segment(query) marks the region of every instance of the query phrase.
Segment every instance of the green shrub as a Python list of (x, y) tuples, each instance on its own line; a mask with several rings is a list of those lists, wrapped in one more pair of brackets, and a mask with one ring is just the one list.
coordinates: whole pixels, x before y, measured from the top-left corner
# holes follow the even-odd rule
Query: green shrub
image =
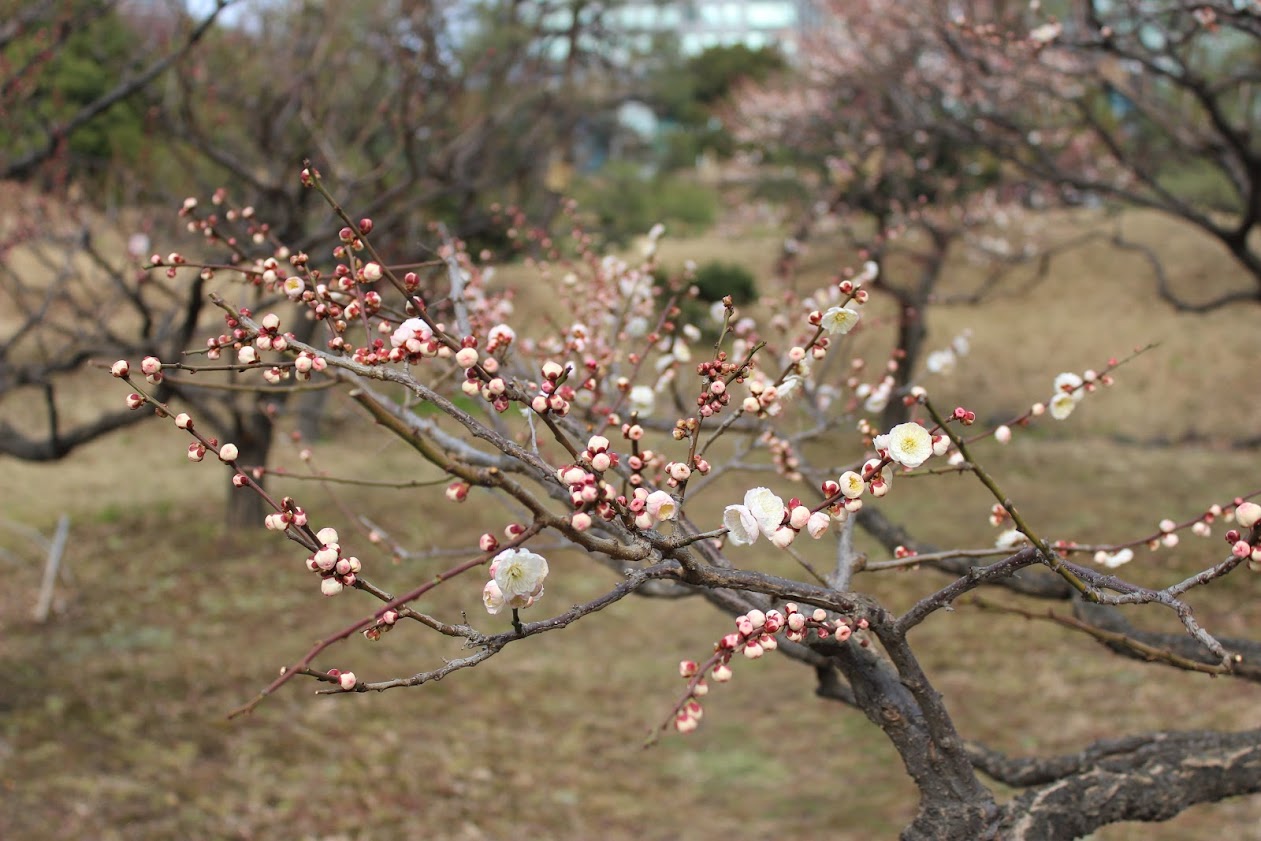
[(721, 300), (725, 295), (730, 295), (736, 305), (743, 305), (754, 301), (758, 295), (755, 278), (752, 272), (740, 265), (713, 261), (699, 267), (693, 283), (698, 289), (700, 300), (710, 303)]

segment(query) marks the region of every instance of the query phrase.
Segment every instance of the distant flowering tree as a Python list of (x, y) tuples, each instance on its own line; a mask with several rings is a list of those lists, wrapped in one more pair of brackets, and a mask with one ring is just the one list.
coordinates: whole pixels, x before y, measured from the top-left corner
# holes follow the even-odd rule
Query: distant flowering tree
[(1255, 234), (1261, 222), (1261, 146), (1257, 131), (1256, 81), (1261, 44), (1261, 13), (1253, 0), (1121, 0), (1057, 3), (953, 2), (949, 0), (828, 0), (821, 23), (804, 42), (799, 75), (779, 84), (748, 86), (733, 116), (743, 139), (764, 143), (782, 139), (817, 165), (827, 162), (839, 187), (822, 198), (822, 208), (871, 217), (877, 224), (873, 248), (905, 227), (923, 229), (934, 247), (972, 231), (972, 246), (994, 241), (995, 212), (969, 213), (970, 205), (998, 202), (1009, 213), (1024, 203), (1112, 201), (1159, 211), (1197, 227), (1222, 246), (1240, 269), (1243, 283), (1215, 297), (1198, 294), (1192, 283), (1167, 275), (1147, 247), (1113, 233), (1117, 245), (1142, 252), (1151, 261), (1159, 295), (1177, 308), (1200, 312), (1239, 301), (1261, 301), (1261, 259)]
[[(1124, 656), (1227, 678), (1261, 681), (1261, 644), (1219, 637), (1201, 624), (1183, 596), (1246, 567), (1261, 570), (1261, 507), (1244, 496), (1206, 503), (1201, 514), (1107, 546), (1047, 540), (979, 460), (986, 445), (1050, 418), (1064, 421), (1081, 401), (1109, 385), (1125, 359), (1110, 359), (1099, 370), (1059, 374), (1043, 400), (991, 430), (965, 407), (942, 409), (917, 382), (892, 396), (906, 405), (911, 419), (884, 430), (863, 419), (862, 401), (846, 397), (863, 385), (844, 336), (862, 328), (868, 281), (848, 279), (749, 314), (724, 301), (712, 348), (654, 288), (657, 230), (640, 265), (590, 252), (579, 233), (576, 257), (547, 267), (564, 273), (545, 321), (515, 322), (510, 299), (487, 285), (486, 266), (454, 240), (437, 246), (444, 284), (423, 294), (417, 272), (383, 261), (370, 219), (352, 219), (309, 164), (300, 179), (341, 218), (338, 244), (328, 256), (287, 250), (233, 267), (198, 265), (176, 253), (159, 261), (174, 275), (187, 270), (220, 289), (210, 299), (223, 312), (224, 330), (198, 351), (216, 363), (152, 357), (117, 361), (111, 372), (129, 386), (128, 407), (163, 417), (190, 439), (189, 460), (217, 457), (241, 493), (258, 493), (272, 511), (261, 524), (299, 545), (309, 573), (328, 597), (356, 589), (375, 605), (300, 655), (239, 714), (296, 679), (320, 681), (324, 693), (361, 693), (423, 684), (527, 644), (530, 638), (569, 626), (632, 594), (700, 597), (733, 616), (734, 626), (705, 656), (679, 664), (684, 686), (661, 727), (685, 733), (699, 727), (710, 688), (730, 680), (738, 664), (776, 650), (816, 671), (820, 695), (860, 710), (882, 727), (919, 791), (919, 809), (902, 834), (907, 839), (1072, 838), (1117, 821), (1166, 819), (1191, 805), (1261, 790), (1261, 733), (1163, 731), (1101, 740), (1072, 756), (1019, 759), (964, 739), (908, 639), (921, 622), (981, 587), (1072, 603), (1073, 615), (1060, 621)], [(156, 390), (168, 373), (230, 369), (257, 388), (342, 386), (370, 420), (398, 437), (449, 478), (445, 498), (458, 506), (476, 489), (501, 498), (523, 516), (471, 510), (487, 527), (462, 561), (398, 594), (377, 586), (346, 530), (311, 520), (299, 498), (273, 496), (257, 484), (269, 467), (242, 463), (238, 448)], [(938, 472), (971, 475), (994, 496), (990, 523), (1008, 528), (991, 548), (932, 550), (881, 513), (882, 496), (915, 492), (906, 477)], [(405, 677), (369, 677), (341, 668), (355, 653), (333, 647), (358, 635), (374, 641), (401, 624), (463, 641), (469, 653)], [(1157, 588), (1141, 587), (1114, 574), (1139, 545), (1173, 545), (1183, 532), (1227, 541), (1198, 575)], [(581, 605), (547, 607), (547, 534), (620, 573), (617, 582)], [(863, 575), (921, 565), (954, 574), (946, 586), (927, 585), (917, 602), (899, 613), (863, 590)], [(419, 598), (438, 586), (459, 588), (497, 618), (445, 620), (417, 608)], [(833, 542), (831, 567), (789, 578), (766, 571), (778, 554), (793, 558), (802, 539)], [(267, 305), (244, 308), (223, 294), (235, 280), (247, 297), (296, 301), (318, 337), (306, 343)], [(1131, 626), (1119, 609), (1157, 605), (1174, 612), (1186, 633), (1153, 633)], [(191, 200), (181, 213), (190, 226), (210, 239), (229, 235)], [(852, 463), (812, 464), (801, 453), (818, 441), (854, 454)], [(891, 556), (870, 562), (853, 548), (856, 527), (875, 537)], [(1018, 792), (1003, 804), (981, 774)], [(437, 417), (412, 411), (417, 400), (438, 411)], [(1033, 618), (1014, 603), (1004, 609)]]

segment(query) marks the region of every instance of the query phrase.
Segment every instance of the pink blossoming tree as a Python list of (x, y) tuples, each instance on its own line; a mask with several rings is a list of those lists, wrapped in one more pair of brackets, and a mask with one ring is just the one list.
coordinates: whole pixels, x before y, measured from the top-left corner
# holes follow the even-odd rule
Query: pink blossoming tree
[[(111, 370), (127, 387), (126, 405), (166, 421), (192, 461), (218, 461), (240, 494), (257, 494), (270, 511), (258, 524), (293, 544), (293, 584), (363, 601), (362, 616), (303, 650), (237, 715), (301, 681), (341, 696), (419, 686), (529, 646), (535, 637), (598, 619), (598, 611), (631, 596), (702, 599), (733, 618), (731, 631), (678, 667), (684, 684), (677, 698), (662, 700), (662, 731), (686, 733), (700, 727), (709, 694), (771, 651), (814, 670), (820, 696), (857, 710), (885, 732), (918, 790), (919, 808), (903, 832), (904, 839), (1073, 838), (1118, 821), (1165, 820), (1190, 806), (1261, 790), (1259, 732), (1167, 731), (1118, 734), (1062, 756), (1012, 757), (965, 737), (910, 640), (922, 623), (982, 589), (995, 593), (992, 608), (1033, 618), (1014, 593), (1066, 606), (1042, 615), (1128, 657), (1221, 678), (1214, 687), (1261, 679), (1261, 644), (1224, 636), (1200, 621), (1186, 594), (1261, 567), (1261, 507), (1243, 495), (1204, 500), (1201, 514), (1101, 545), (1048, 539), (985, 466), (988, 450), (1039, 424), (1067, 423), (1078, 406), (1123, 378), (1129, 357), (1103, 360), (1095, 371), (1048, 373), (1030, 408), (998, 425), (985, 425), (967, 406), (941, 406), (914, 380), (888, 395), (906, 408), (907, 420), (889, 427), (870, 422), (853, 394), (870, 385), (849, 351), (849, 334), (862, 330), (875, 270), (860, 268), (802, 298), (766, 299), (751, 313), (724, 302), (706, 339), (655, 286), (657, 228), (638, 263), (593, 252), (579, 230), (571, 254), (550, 241), (542, 269), (559, 280), (545, 320), (517, 320), (509, 297), (489, 284), (487, 260), (434, 231), (438, 280), (385, 258), (371, 219), (352, 217), (310, 164), (300, 182), (338, 216), (337, 245), (325, 254), (287, 248), (228, 268), (173, 254), (156, 260), (171, 277), (188, 273), (215, 286), (209, 300), (223, 313), (222, 330), (184, 357), (120, 359)], [(447, 478), (446, 499), (485, 529), (460, 560), (402, 592), (386, 592), (360, 555), (380, 532), (357, 533), (355, 522), (314, 522), (299, 497), (277, 497), (258, 484), (270, 468), (243, 461), (237, 444), (159, 390), (169, 374), (208, 376), (226, 367), (247, 387), (343, 388), (368, 420), (395, 435)], [(938, 472), (971, 478), (992, 496), (991, 522), (1006, 529), (991, 548), (945, 549), (929, 546), (883, 512), (883, 497), (927, 492)], [(393, 643), (395, 631), (442, 635), (463, 643), (467, 654), (396, 677), (353, 670), (356, 645)], [(1203, 540), (1205, 565), (1193, 576), (1142, 587), (1122, 575), (1136, 548), (1172, 546), (1185, 534)], [(545, 590), (567, 573), (545, 557), (557, 540), (616, 573), (616, 582), (580, 605), (558, 605)], [(948, 573), (947, 584), (925, 578), (916, 601), (896, 610), (871, 593), (870, 576), (911, 567)], [(180, 215), (209, 243), (229, 237), (242, 219), (223, 192), (210, 202), (186, 201)], [(459, 588), (485, 615), (431, 616), (418, 603), (434, 588)], [(1181, 627), (1178, 633), (1144, 631), (1128, 618), (1144, 611), (1169, 611)], [(858, 529), (885, 548), (888, 558), (871, 561), (854, 548)], [(805, 561), (800, 549), (815, 540), (832, 547), (825, 569)], [(467, 506), (474, 494), (501, 499), (506, 509)], [(855, 454), (820, 463), (803, 455), (812, 451)], [(774, 572), (780, 558), (798, 559), (797, 575)], [(298, 338), (298, 323), (316, 326), (309, 341)], [(1015, 791), (1004, 803), (993, 784)]]

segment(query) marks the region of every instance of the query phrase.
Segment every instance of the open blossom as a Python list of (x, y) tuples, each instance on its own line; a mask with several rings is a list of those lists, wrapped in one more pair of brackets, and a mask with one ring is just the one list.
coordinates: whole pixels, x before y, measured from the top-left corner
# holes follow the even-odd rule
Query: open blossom
[(1027, 537), (1020, 530), (1012, 528), (1002, 532), (995, 541), (996, 548), (1008, 550), (1014, 549), (1029, 542)]
[(1052, 417), (1058, 420), (1063, 420), (1069, 416), (1077, 404), (1084, 396), (1083, 379), (1075, 373), (1063, 372), (1054, 379), (1054, 394), (1049, 403), (1049, 407)]
[(661, 521), (673, 519), (677, 512), (677, 506), (672, 496), (664, 490), (657, 490), (649, 494), (645, 500), (645, 510), (655, 520)]
[(757, 521), (750, 510), (744, 505), (730, 505), (724, 510), (723, 521), (724, 527), (728, 529), (732, 545), (745, 545), (754, 543), (760, 534)]
[(877, 440), (877, 446), (880, 446), (879, 438), (887, 438), (887, 447), (890, 458), (908, 468), (917, 468), (933, 454), (933, 443), (931, 434), (918, 423), (908, 422), (894, 426), (886, 436), (880, 436)]
[(527, 607), (531, 599), (542, 594), (544, 580), (548, 574), (548, 563), (542, 556), (524, 549), (515, 548), (505, 550), (495, 557), (494, 562), (495, 568), (494, 579), (507, 605), (516, 608)]
[(1110, 568), (1116, 568), (1125, 564), (1132, 560), (1134, 556), (1133, 551), (1128, 548), (1124, 548), (1114, 553), (1109, 553), (1101, 550), (1095, 553), (1093, 560), (1097, 563)]
[(1076, 405), (1077, 401), (1072, 395), (1065, 392), (1059, 392), (1053, 396), (1049, 402), (1049, 408), (1051, 416), (1057, 420), (1062, 420), (1067, 418), (1072, 412)]
[(655, 402), (655, 393), (651, 387), (644, 385), (637, 385), (632, 388), (629, 394), (629, 408), (641, 416), (646, 417), (652, 413)]
[(861, 496), (864, 492), (866, 488), (866, 484), (862, 477), (856, 471), (847, 471), (840, 476), (839, 482), (842, 494), (848, 499), (855, 499)]
[(769, 537), (773, 536), (783, 521), (786, 508), (784, 502), (769, 489), (764, 487), (750, 489), (746, 494), (744, 500), (744, 505), (752, 515), (762, 533)]
[(951, 349), (944, 349), (931, 352), (927, 355), (925, 365), (927, 371), (934, 374), (949, 374), (956, 368), (957, 358), (955, 352)]
[(834, 335), (843, 335), (851, 331), (861, 318), (861, 314), (858, 310), (840, 306), (834, 306), (824, 312), (820, 326), (827, 332)]

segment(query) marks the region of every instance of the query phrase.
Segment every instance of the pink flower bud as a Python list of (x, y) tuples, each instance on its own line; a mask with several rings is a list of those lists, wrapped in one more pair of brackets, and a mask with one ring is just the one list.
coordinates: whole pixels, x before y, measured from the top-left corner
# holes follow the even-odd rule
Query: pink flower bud
[(377, 263), (373, 262), (369, 262), (363, 266), (362, 270), (363, 280), (370, 282), (374, 282), (380, 280), (383, 274), (381, 266)]
[(995, 439), (1001, 444), (1006, 444), (1011, 440), (1012, 434), (1010, 427), (1003, 425), (997, 428), (994, 433)]
[(181, 429), (189, 429), (193, 428), (193, 419), (186, 413), (181, 413), (175, 417), (175, 422), (176, 426)]
[(571, 525), (575, 530), (580, 532), (588, 530), (592, 524), (592, 519), (590, 515), (584, 512), (578, 512), (571, 516)]
[(1236, 522), (1243, 528), (1248, 529), (1252, 528), (1259, 522), (1261, 522), (1261, 505), (1248, 501), (1239, 504), (1236, 508), (1234, 513)]
[(335, 577), (323, 578), (321, 584), (321, 591), (323, 595), (331, 597), (337, 595), (344, 589), (344, 585)]
[(787, 623), (791, 631), (800, 631), (806, 626), (807, 620), (804, 614), (794, 612), (788, 616)]
[(456, 361), (458, 365), (465, 368), (469, 368), (473, 366), (478, 362), (479, 356), (478, 352), (475, 348), (465, 347), (456, 353)]
[(162, 363), (157, 357), (149, 356), (143, 359), (141, 365), (142, 372), (146, 375), (153, 375), (161, 371)]
[(676, 482), (682, 482), (687, 480), (691, 473), (691, 469), (687, 464), (680, 462), (672, 462), (668, 469), (669, 474)]
[(766, 614), (760, 610), (755, 609), (748, 612), (746, 616), (754, 630), (760, 629), (765, 626), (766, 618)]
[(117, 360), (111, 367), (111, 372), (114, 377), (121, 378), (127, 377), (129, 374), (129, 363), (125, 360)]
[(779, 527), (771, 536), (771, 541), (777, 548), (786, 548), (792, 543), (797, 533), (792, 529), (788, 527)]
[(712, 670), (711, 675), (714, 681), (720, 683), (725, 683), (730, 681), (733, 675), (732, 670), (724, 663), (719, 663)]
[(357, 680), (353, 672), (342, 672), (338, 677), (338, 681), (341, 688), (345, 691), (350, 691), (355, 687)]
[(226, 443), (221, 446), (218, 455), (220, 460), (226, 463), (234, 461), (238, 458), (239, 453), (237, 446), (231, 443)]
[(238, 351), (237, 355), (239, 363), (246, 365), (254, 364), (258, 358), (255, 348), (251, 345), (244, 345)]
[(821, 538), (827, 531), (829, 527), (831, 518), (825, 511), (819, 511), (811, 515), (807, 521), (806, 526), (807, 531), (810, 536), (815, 539)]
[(693, 676), (697, 673), (699, 666), (697, 662), (690, 660), (682, 660), (679, 665), (679, 672), (681, 677), (685, 678), (689, 678)]
[(789, 520), (789, 525), (796, 530), (800, 530), (806, 527), (811, 515), (810, 509), (803, 505), (799, 505), (791, 509)]
[(321, 545), (329, 546), (337, 544), (339, 537), (337, 531), (331, 527), (326, 527), (319, 530), (316, 534), (317, 539), (320, 541)]
[(142, 407), (146, 402), (145, 398), (135, 392), (127, 395), (125, 401), (128, 408), (132, 410), (136, 410)]
[(757, 659), (763, 656), (764, 650), (762, 646), (756, 642), (750, 642), (744, 646), (743, 653), (747, 659)]
[(609, 469), (611, 465), (611, 458), (609, 453), (601, 452), (591, 457), (592, 468), (598, 472), (603, 472)]
[(188, 450), (188, 460), (195, 462), (199, 462), (203, 460), (206, 452), (205, 446), (199, 442), (196, 442), (189, 445)]

